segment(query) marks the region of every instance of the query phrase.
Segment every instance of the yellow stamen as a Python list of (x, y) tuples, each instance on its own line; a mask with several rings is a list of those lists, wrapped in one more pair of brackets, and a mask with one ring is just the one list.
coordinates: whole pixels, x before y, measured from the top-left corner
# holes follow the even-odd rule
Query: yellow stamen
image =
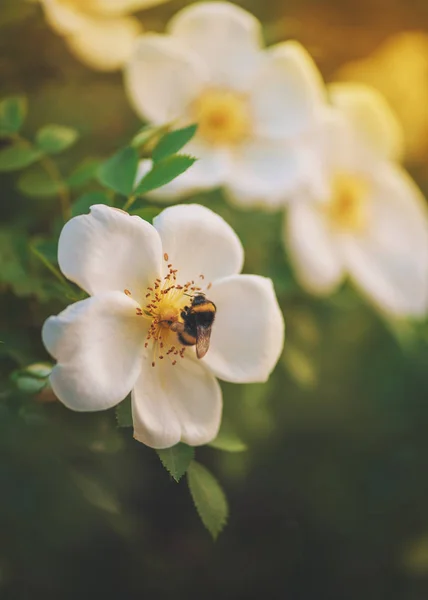
[(335, 176), (333, 182), (333, 192), (332, 199), (327, 208), (328, 214), (334, 226), (342, 230), (349, 231), (360, 231), (366, 226), (367, 220), (367, 199), (369, 188), (367, 181), (360, 177), (344, 173), (340, 173)]
[(217, 145), (226, 145), (235, 144), (240, 142), (249, 135), (251, 127), (251, 122), (250, 113), (247, 101), (244, 95), (225, 90), (210, 90), (205, 92), (193, 103), (193, 113), (195, 121), (198, 123), (198, 134), (208, 142)]
[[(204, 293), (211, 285), (200, 287), (192, 280), (182, 284), (178, 283), (178, 270), (173, 268), (173, 264), (169, 263), (167, 272), (162, 279), (158, 278), (142, 294), (143, 303), (135, 309), (137, 316), (149, 322), (149, 328), (144, 345), (147, 350), (150, 346), (152, 355), (151, 362), (153, 367), (157, 365), (157, 360), (168, 359), (174, 367), (177, 362), (176, 357), (183, 358), (187, 346), (182, 345), (178, 336), (178, 332), (182, 331), (182, 327), (176, 325), (177, 323), (184, 324), (182, 313), (185, 307), (191, 305), (193, 294)], [(130, 292), (126, 287), (123, 294), (130, 296)], [(165, 252), (164, 261), (170, 260)], [(204, 281), (204, 275), (200, 273), (199, 277)]]
[[(137, 308), (137, 314), (151, 321), (145, 344), (146, 349), (152, 343), (152, 366), (156, 366), (156, 359), (163, 360), (165, 356), (170, 357), (173, 365), (177, 362), (171, 355), (175, 354), (183, 358), (185, 347), (180, 352), (176, 350), (175, 344), (178, 344), (177, 331), (173, 329), (172, 324), (178, 322), (184, 322), (181, 314), (185, 306), (190, 304), (188, 294), (190, 282), (184, 286), (177, 283), (177, 269), (172, 269), (172, 264), (168, 264), (168, 271), (162, 280), (158, 278), (154, 281), (153, 286), (148, 287), (145, 296), (146, 305), (144, 310)], [(163, 257), (168, 261), (168, 254)]]

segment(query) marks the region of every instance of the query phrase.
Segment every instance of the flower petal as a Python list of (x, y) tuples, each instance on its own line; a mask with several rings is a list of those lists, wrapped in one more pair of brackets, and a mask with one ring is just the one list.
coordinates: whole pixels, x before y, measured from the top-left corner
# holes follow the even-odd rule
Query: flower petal
[(43, 7), (46, 19), (50, 26), (59, 34), (68, 34), (76, 32), (84, 25), (85, 15), (71, 4), (64, 3), (57, 0), (40, 0)]
[(51, 373), (50, 380), (54, 393), (68, 407), (77, 411), (93, 411), (107, 409), (117, 404), (130, 392), (141, 371), (141, 358), (148, 329), (146, 320), (136, 316), (136, 309), (139, 305), (134, 300), (119, 292), (108, 292), (75, 303), (58, 315), (47, 319), (42, 330), (42, 339), (48, 351), (58, 362)]
[(95, 18), (85, 17), (80, 27), (73, 33), (66, 37), (67, 44), (78, 59), (94, 69), (102, 71), (113, 71), (119, 69), (130, 57), (135, 40), (140, 33), (142, 28), (140, 22), (134, 17), (110, 18)]
[(264, 139), (255, 139), (243, 145), (235, 154), (233, 165), (230, 172), (227, 184), (228, 192), (235, 203), (244, 206), (258, 205), (275, 208), (286, 202), (287, 198), (309, 175), (304, 167), (304, 149), (297, 144), (292, 145)]
[(135, 298), (140, 299), (145, 291), (161, 273), (162, 246), (158, 233), (151, 225), (139, 217), (130, 215), (120, 210), (101, 205), (91, 206), (91, 214), (75, 217), (66, 223), (60, 235), (58, 251), (58, 259), (61, 270), (67, 278), (74, 282), (91, 295), (105, 291), (116, 290), (123, 292), (127, 288)]
[(168, 0), (91, 0), (88, 2), (90, 10), (96, 10), (98, 13), (109, 16), (118, 16), (132, 13), (133, 12), (143, 10), (162, 3)]
[(211, 83), (218, 86), (223, 86), (241, 89), (246, 86), (255, 66), (260, 58), (260, 49), (262, 45), (262, 35), (260, 22), (252, 15), (243, 9), (228, 2), (201, 2), (185, 8), (178, 12), (169, 23), (168, 29), (171, 34), (182, 43), (193, 53), (199, 56), (208, 68)]
[(357, 285), (383, 310), (390, 314), (398, 316), (424, 316), (428, 309), (428, 212), (424, 198), (413, 182), (404, 171), (391, 165), (377, 165), (375, 173), (371, 226), (366, 235), (343, 240), (343, 249), (350, 274)]
[(290, 259), (295, 269), (297, 278), (303, 287), (312, 293), (321, 295), (330, 293), (340, 282), (344, 275), (340, 250), (324, 216), (321, 211), (321, 207), (301, 201), (290, 205), (284, 228), (284, 243), (290, 255)]
[(199, 278), (199, 285), (207, 284), (217, 279), (240, 272), (243, 264), (243, 250), (241, 242), (231, 227), (218, 215), (209, 209), (199, 205), (191, 204), (174, 206), (164, 210), (153, 222), (162, 240), (163, 250), (167, 254), (174, 269), (178, 269), (178, 282), (185, 283), (190, 280), (196, 280), (203, 273), (204, 283)]
[(125, 86), (130, 100), (139, 115), (155, 123), (164, 124), (170, 121), (184, 116), (190, 104), (201, 91), (206, 77), (201, 63), (196, 55), (183, 48), (178, 41), (165, 35), (146, 34), (136, 42), (133, 53), (125, 71)]
[(250, 99), (255, 122), (255, 134), (275, 138), (291, 137), (309, 131), (318, 117), (318, 112), (325, 103), (325, 96), (322, 78), (317, 68), (308, 53), (299, 43), (290, 41), (279, 44), (266, 51), (266, 56), (259, 69), (252, 83), (252, 93)]
[(328, 89), (333, 105), (339, 109), (351, 122), (357, 136), (359, 136), (365, 147), (379, 157), (395, 160), (400, 160), (404, 152), (404, 145), (403, 132), (398, 120), (386, 100), (377, 90), (363, 84), (341, 83), (330, 84)]
[(217, 377), (230, 382), (239, 383), (262, 382), (266, 381), (277, 362), (284, 344), (284, 320), (276, 298), (271, 279), (253, 275), (235, 275), (215, 282), (210, 290), (210, 299), (215, 303), (217, 310), (215, 319), (212, 329), (210, 347), (203, 361)]
[(338, 109), (333, 107), (328, 107), (322, 114), (322, 121), (318, 141), (318, 159), (322, 164), (329, 190), (327, 197), (328, 202), (331, 198), (331, 178), (334, 173), (371, 173), (373, 169), (373, 157), (371, 153), (367, 152), (367, 148), (362, 141), (360, 136), (344, 113)]
[(134, 427), (134, 437), (139, 441), (153, 448), (168, 448), (181, 441), (193, 446), (205, 444), (211, 441), (216, 437), (220, 425), (222, 408), (222, 396), (220, 387), (216, 379), (202, 363), (194, 358), (188, 357), (178, 360), (174, 367), (169, 360), (159, 361), (152, 368), (150, 359), (147, 355), (143, 362), (143, 368), (132, 394), (132, 407)]

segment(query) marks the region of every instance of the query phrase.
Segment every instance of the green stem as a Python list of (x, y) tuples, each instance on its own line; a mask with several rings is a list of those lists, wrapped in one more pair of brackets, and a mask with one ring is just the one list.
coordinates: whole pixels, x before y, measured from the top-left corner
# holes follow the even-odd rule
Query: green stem
[(68, 295), (73, 299), (77, 300), (79, 298), (74, 298), (74, 292), (63, 275), (42, 253), (38, 251), (36, 247), (30, 245), (30, 250), (56, 278), (64, 287)]
[[(49, 177), (58, 185), (58, 195), (60, 202), (63, 219), (66, 221), (70, 219), (72, 214), (71, 212), (70, 195), (69, 190), (66, 183), (63, 179), (61, 174), (55, 162), (47, 155), (43, 154), (40, 159), (40, 163)], [(33, 144), (19, 134), (13, 134), (11, 137), (12, 140), (32, 149)]]
[(67, 282), (63, 276), (57, 268), (41, 253), (34, 246), (30, 246), (30, 250), (59, 281), (63, 284), (67, 285)]
[(136, 197), (135, 195), (131, 195), (126, 202), (122, 210), (127, 211), (132, 205), (136, 199)]
[(55, 162), (48, 156), (44, 155), (41, 159), (40, 163), (50, 177), (58, 186), (58, 195), (60, 202), (62, 215), (65, 222), (69, 220), (72, 216), (69, 190)]

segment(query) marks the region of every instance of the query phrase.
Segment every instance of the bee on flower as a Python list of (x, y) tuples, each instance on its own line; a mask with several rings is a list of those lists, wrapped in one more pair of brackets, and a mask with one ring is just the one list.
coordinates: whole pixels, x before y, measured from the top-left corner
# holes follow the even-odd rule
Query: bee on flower
[(59, 35), (63, 36), (71, 52), (81, 61), (93, 69), (103, 71), (113, 71), (119, 69), (129, 59), (134, 41), (142, 33), (142, 26), (139, 20), (130, 15), (134, 12), (165, 2), (167, 0), (40, 0), (47, 20), (50, 25)]
[(333, 84), (329, 89), (333, 107), (325, 116), (324, 135), (320, 142), (319, 154), (325, 178), (325, 193), (315, 197), (308, 188), (303, 188), (289, 205), (284, 227), (284, 242), (300, 283), (310, 292), (321, 295), (331, 293), (348, 276), (369, 300), (390, 317), (423, 317), (428, 311), (428, 210), (425, 198), (412, 180), (399, 164), (403, 151), (402, 132), (396, 119), (383, 97), (375, 90), (360, 84)]
[(179, 205), (165, 209), (154, 221), (153, 226), (140, 218), (103, 205), (94, 205), (89, 215), (76, 216), (64, 226), (59, 240), (58, 261), (63, 274), (91, 296), (74, 304), (45, 322), (42, 335), (47, 350), (58, 361), (49, 378), (53, 391), (66, 406), (77, 411), (96, 411), (114, 407), (132, 391), (132, 408), (135, 438), (153, 448), (167, 448), (181, 441), (191, 445), (206, 444), (216, 437), (221, 422), (222, 394), (217, 378), (236, 383), (262, 382), (267, 380), (282, 351), (284, 336), (284, 325), (271, 280), (260, 276), (240, 274), (243, 263), (243, 248), (236, 234), (222, 218), (208, 209), (197, 205)]
[[(156, 126), (171, 122), (177, 127), (192, 123), (199, 124), (196, 135), (183, 150), (199, 159), (193, 167), (152, 196), (161, 200), (176, 199), (193, 192), (222, 186), (232, 201), (244, 206), (254, 204), (254, 195), (268, 205), (272, 195), (280, 189), (294, 189), (297, 183), (311, 175), (315, 167), (310, 155), (312, 137), (319, 124), (325, 95), (322, 79), (313, 61), (301, 45), (293, 41), (281, 43), (270, 48), (263, 48), (261, 24), (255, 17), (240, 7), (228, 2), (201, 2), (189, 6), (178, 12), (168, 24), (166, 35), (148, 34), (137, 40), (131, 57), (125, 68), (125, 85), (130, 101), (139, 115)], [(140, 177), (150, 168), (150, 161), (141, 164)]]

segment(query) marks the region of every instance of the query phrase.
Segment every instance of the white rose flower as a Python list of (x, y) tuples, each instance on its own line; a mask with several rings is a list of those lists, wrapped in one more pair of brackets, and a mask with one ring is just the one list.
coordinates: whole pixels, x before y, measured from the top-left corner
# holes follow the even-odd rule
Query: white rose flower
[(426, 202), (418, 188), (398, 163), (402, 150), (402, 135), (397, 121), (381, 95), (376, 91), (361, 84), (335, 84), (329, 87), (334, 108), (326, 118), (324, 139), (320, 156), (328, 185), (326, 195), (314, 198), (303, 189), (289, 208), (284, 229), (284, 240), (300, 281), (307, 290), (316, 294), (327, 294), (334, 290), (347, 274), (361, 291), (387, 315), (420, 317), (426, 314), (428, 306), (428, 214)]
[[(195, 122), (199, 125), (196, 135), (183, 150), (199, 159), (192, 168), (156, 193), (156, 197), (167, 199), (176, 198), (195, 191), (224, 185), (231, 198), (243, 205), (253, 203), (255, 198), (263, 198), (266, 205), (275, 190), (295, 187), (297, 182), (308, 177), (308, 149), (324, 103), (324, 88), (319, 72), (303, 47), (295, 41), (281, 43), (268, 49), (262, 47), (261, 25), (255, 16), (228, 2), (201, 2), (190, 6), (177, 13), (167, 27), (168, 35), (146, 34), (136, 42), (133, 54), (125, 70), (125, 83), (131, 103), (142, 118), (159, 125), (171, 122), (178, 126)], [(149, 168), (144, 165), (140, 175)]]
[[(265, 381), (274, 367), (283, 347), (284, 325), (271, 280), (260, 276), (239, 274), (243, 263), (243, 250), (237, 235), (222, 218), (206, 208), (196, 205), (181, 205), (165, 209), (154, 221), (154, 226), (120, 210), (96, 204), (88, 215), (74, 217), (64, 226), (59, 240), (58, 261), (63, 274), (91, 296), (70, 306), (59, 315), (48, 319), (41, 334), (47, 350), (58, 361), (50, 377), (53, 391), (66, 406), (77, 411), (97, 411), (116, 406), (131, 390), (135, 439), (155, 448), (169, 447), (181, 441), (191, 445), (205, 444), (216, 437), (221, 420), (222, 396), (216, 377), (237, 383)], [(203, 294), (216, 305), (216, 310), (208, 353), (201, 359), (196, 358), (195, 347), (183, 345), (172, 324), (182, 322), (182, 312), (196, 294)]]
[(142, 30), (140, 22), (134, 17), (128, 16), (132, 12), (145, 9), (168, 0), (40, 0), (45, 12), (47, 21), (56, 32), (64, 37), (72, 53), (80, 60), (93, 69), (104, 71), (118, 70), (128, 59), (131, 54), (133, 43)]

